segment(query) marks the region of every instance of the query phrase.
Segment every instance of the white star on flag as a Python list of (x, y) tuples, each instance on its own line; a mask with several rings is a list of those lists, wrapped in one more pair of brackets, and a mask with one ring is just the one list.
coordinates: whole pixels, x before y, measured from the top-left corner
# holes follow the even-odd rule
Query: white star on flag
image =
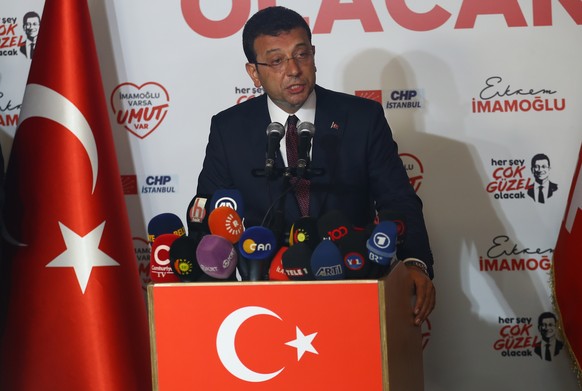
[(312, 342), (317, 334), (317, 332), (308, 335), (304, 335), (297, 325), (296, 327), (296, 339), (285, 343), (286, 345), (294, 347), (297, 349), (297, 360), (299, 361), (305, 352), (308, 351), (315, 354), (318, 354), (317, 350), (313, 347)]
[(48, 267), (70, 267), (74, 268), (75, 273), (83, 294), (84, 294), (88, 283), (91, 272), (93, 267), (106, 266), (119, 266), (119, 263), (98, 248), (104, 230), (105, 220), (100, 225), (84, 236), (80, 236), (60, 222), (59, 224), (67, 249), (45, 266)]

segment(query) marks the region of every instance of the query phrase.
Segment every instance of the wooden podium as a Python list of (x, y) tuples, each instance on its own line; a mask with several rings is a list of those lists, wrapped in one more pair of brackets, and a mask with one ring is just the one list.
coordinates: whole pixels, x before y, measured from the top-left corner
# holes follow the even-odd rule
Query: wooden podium
[(413, 325), (413, 284), (405, 266), (398, 262), (386, 277), (379, 280), (357, 280), (293, 282), (241, 282), (153, 284), (148, 287), (153, 382), (154, 390), (167, 391), (193, 390), (351, 390), (420, 391), (424, 390), (422, 352), (420, 328)]

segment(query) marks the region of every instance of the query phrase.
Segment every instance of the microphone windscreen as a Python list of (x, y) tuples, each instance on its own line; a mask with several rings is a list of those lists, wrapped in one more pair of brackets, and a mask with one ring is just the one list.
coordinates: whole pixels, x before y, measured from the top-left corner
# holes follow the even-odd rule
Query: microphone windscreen
[(157, 236), (153, 243), (150, 258), (150, 277), (152, 281), (156, 283), (169, 282), (179, 282), (180, 280), (174, 273), (171, 267), (170, 250), (172, 243), (181, 236), (171, 233), (168, 234), (162, 234)]
[(351, 224), (348, 218), (340, 210), (332, 210), (318, 219), (318, 231), (321, 240), (331, 240), (335, 242), (339, 242), (347, 235), (351, 228)]
[(210, 211), (210, 198), (208, 195), (198, 194), (191, 200), (188, 206), (186, 216), (187, 220), (188, 234), (192, 236), (196, 233), (204, 235), (209, 233), (208, 223), (208, 219)]
[(309, 245), (314, 249), (320, 241), (318, 231), (317, 225), (317, 221), (315, 218), (308, 216), (304, 216), (299, 219), (292, 225), (289, 236), (289, 247), (299, 243), (305, 243)]
[(290, 248), (286, 246), (282, 246), (277, 252), (273, 258), (270, 265), (269, 272), (269, 281), (289, 281), (289, 278), (285, 272), (282, 262), (282, 258), (283, 254)]
[(315, 132), (315, 126), (313, 123), (306, 121), (302, 121), (296, 127), (298, 135), (300, 135), (303, 133), (309, 133), (310, 136), (313, 137)]
[(196, 252), (196, 258), (200, 267), (203, 272), (211, 277), (219, 279), (227, 279), (234, 271), (236, 267), (238, 256), (231, 242), (220, 236), (211, 234), (203, 237), (197, 247)]
[(371, 262), (367, 261), (368, 251), (365, 244), (368, 237), (365, 231), (353, 230), (339, 243), (339, 248), (342, 254), (342, 258), (344, 263), (347, 279), (365, 279), (370, 277)]
[(247, 229), (243, 232), (238, 243), (240, 253), (245, 258), (253, 260), (261, 260), (266, 259), (272, 256), (276, 250), (277, 242), (274, 234), (270, 229), (260, 226), (255, 226)]
[(343, 258), (339, 248), (335, 243), (329, 240), (321, 241), (314, 250), (311, 259), (311, 270), (316, 280), (339, 280), (344, 279), (346, 275), (343, 263)]
[(215, 209), (225, 206), (229, 207), (237, 212), (241, 219), (245, 216), (244, 211), (244, 204), (242, 195), (240, 191), (235, 189), (217, 189), (211, 198), (210, 207), (210, 213)]
[(391, 221), (381, 221), (374, 229), (366, 244), (366, 246), (369, 252), (369, 259), (381, 265), (389, 265), (396, 254), (396, 249), (397, 227), (395, 223)]
[(181, 236), (185, 234), (185, 229), (181, 220), (178, 216), (172, 213), (163, 213), (155, 216), (149, 221), (147, 229), (148, 235), (148, 241), (151, 245), (159, 235), (172, 233)]
[(243, 232), (243, 227), (241, 219), (237, 212), (233, 209), (227, 206), (221, 206), (212, 211), (209, 216), (209, 228), (211, 233), (222, 237), (233, 243), (238, 242)]
[(313, 280), (313, 275), (311, 269), (311, 264), (310, 260), (313, 251), (310, 246), (304, 243), (300, 243), (293, 246), (290, 246), (288, 250), (283, 253), (282, 258), (282, 262), (284, 270), (290, 280)]
[(395, 223), (397, 227), (397, 244), (404, 242), (406, 235), (406, 222), (405, 217), (402, 213), (392, 210), (380, 210), (377, 215), (377, 223), (384, 221), (391, 221)]
[(196, 251), (199, 241), (200, 240), (190, 236), (181, 236), (174, 241), (171, 246), (169, 255), (171, 263), (170, 264), (175, 275), (182, 281), (190, 282), (195, 281), (202, 275), (202, 271), (196, 259)]

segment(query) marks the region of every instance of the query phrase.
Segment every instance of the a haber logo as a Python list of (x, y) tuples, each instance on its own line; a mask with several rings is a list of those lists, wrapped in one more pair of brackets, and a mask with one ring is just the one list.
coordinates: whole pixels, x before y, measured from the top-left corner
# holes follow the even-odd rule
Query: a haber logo
[(111, 107), (116, 118), (117, 123), (124, 126), (129, 132), (142, 139), (151, 134), (162, 122), (166, 116), (169, 109), (169, 95), (165, 88), (160, 84), (155, 82), (148, 82), (139, 86), (133, 83), (127, 82), (119, 85), (113, 90), (110, 100)]
[(419, 158), (412, 154), (408, 153), (401, 153), (399, 155), (402, 161), (408, 175), (410, 183), (417, 193), (423, 180), (424, 169), (422, 164)]

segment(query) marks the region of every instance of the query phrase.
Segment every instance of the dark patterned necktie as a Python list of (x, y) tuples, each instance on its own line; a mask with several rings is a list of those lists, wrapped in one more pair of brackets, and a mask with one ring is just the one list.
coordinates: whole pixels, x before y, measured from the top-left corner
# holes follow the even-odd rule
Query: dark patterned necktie
[(552, 360), (551, 357), (550, 345), (548, 342), (545, 347), (545, 360), (550, 361)]
[(544, 195), (543, 190), (543, 186), (539, 186), (538, 198), (538, 202), (541, 203), (545, 203)]
[[(298, 142), (297, 127), (298, 118), (293, 115), (288, 117), (287, 123), (286, 142), (287, 159), (289, 167), (297, 167), (298, 153)], [(309, 216), (309, 189), (310, 181), (305, 179), (299, 179), (294, 176), (291, 180), (291, 184), (295, 187), (295, 193), (300, 209), (302, 216)]]

